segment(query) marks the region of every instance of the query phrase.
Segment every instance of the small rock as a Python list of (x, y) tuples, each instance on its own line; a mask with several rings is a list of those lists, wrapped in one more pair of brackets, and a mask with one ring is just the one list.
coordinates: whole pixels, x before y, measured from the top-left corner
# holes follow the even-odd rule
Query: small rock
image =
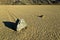
[(20, 19), (19, 23), (17, 25), (17, 29), (15, 30), (19, 31), (27, 26), (27, 25), (24, 19)]
[(41, 17), (42, 19), (43, 15), (41, 15), (37, 17)]

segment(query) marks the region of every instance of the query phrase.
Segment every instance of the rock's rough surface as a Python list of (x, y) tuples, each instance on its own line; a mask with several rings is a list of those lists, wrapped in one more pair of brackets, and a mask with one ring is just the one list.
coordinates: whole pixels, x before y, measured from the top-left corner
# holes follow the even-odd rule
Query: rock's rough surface
[(24, 19), (20, 19), (19, 23), (17, 25), (17, 31), (19, 31), (27, 26), (27, 24)]

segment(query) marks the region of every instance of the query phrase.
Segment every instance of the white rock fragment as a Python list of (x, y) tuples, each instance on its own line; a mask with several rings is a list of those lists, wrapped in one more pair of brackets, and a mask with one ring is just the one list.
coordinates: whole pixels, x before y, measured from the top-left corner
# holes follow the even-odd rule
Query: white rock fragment
[(20, 19), (19, 23), (17, 25), (17, 29), (15, 30), (19, 31), (27, 26), (27, 24), (24, 19)]

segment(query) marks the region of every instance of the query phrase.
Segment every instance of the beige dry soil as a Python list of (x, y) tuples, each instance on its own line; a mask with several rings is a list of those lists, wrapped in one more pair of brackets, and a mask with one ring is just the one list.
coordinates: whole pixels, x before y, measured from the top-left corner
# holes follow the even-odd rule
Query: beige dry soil
[[(19, 6), (19, 5), (16, 5), (16, 6), (14, 5), (12, 6), (12, 5), (0, 5), (0, 40), (60, 40), (60, 6), (59, 5), (40, 5), (40, 6), (39, 5), (21, 5)], [(9, 28), (3, 23), (7, 21), (9, 22), (15, 22), (18, 17), (19, 19), (24, 19), (26, 21), (27, 24), (27, 27), (21, 30), (20, 32), (15, 31), (10, 28)], [(14, 16), (14, 15), (16, 15)], [(17, 16), (15, 17), (15, 16)], [(17, 17), (17, 18), (16, 17)], [(13, 27), (14, 27), (14, 26)]]

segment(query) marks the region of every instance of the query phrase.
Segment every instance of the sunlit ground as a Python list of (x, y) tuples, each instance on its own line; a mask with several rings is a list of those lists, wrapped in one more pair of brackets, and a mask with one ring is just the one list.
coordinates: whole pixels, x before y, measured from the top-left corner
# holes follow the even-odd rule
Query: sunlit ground
[[(18, 5), (16, 6), (14, 5), (13, 7), (12, 5), (6, 5), (5, 7), (4, 5), (0, 5), (0, 40), (60, 40), (60, 6), (59, 5), (51, 5), (51, 6), (50, 5), (41, 5), (40, 7), (39, 5), (24, 5), (25, 6), (21, 5), (21, 6), (19, 6)], [(17, 18), (19, 18), (19, 19), (24, 19), (26, 22), (27, 23), (27, 28), (22, 29), (20, 32), (14, 31), (14, 30), (12, 30), (11, 28), (9, 28), (8, 27), (4, 25), (4, 23), (3, 23), (4, 21), (15, 22)], [(17, 16), (15, 17), (15, 16)], [(16, 18), (16, 17), (18, 17)], [(15, 16), (14, 15), (15, 15)], [(43, 16), (42, 15), (43, 15)]]

